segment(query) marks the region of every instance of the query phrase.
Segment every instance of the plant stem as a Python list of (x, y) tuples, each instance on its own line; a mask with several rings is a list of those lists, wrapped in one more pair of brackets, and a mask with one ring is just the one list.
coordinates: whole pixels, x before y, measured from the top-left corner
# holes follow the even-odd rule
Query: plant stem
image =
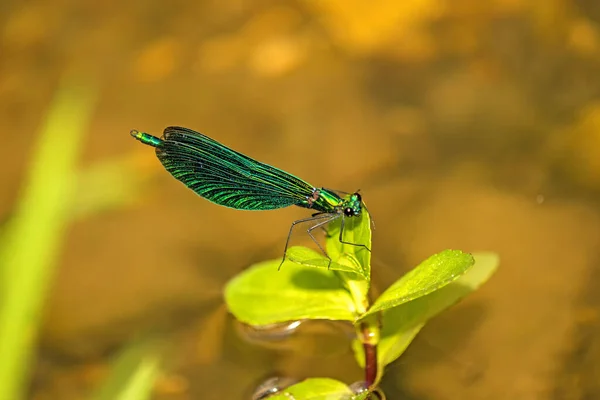
[(363, 336), (363, 346), (365, 357), (365, 384), (368, 388), (374, 385), (377, 379), (378, 370), (377, 355), (377, 344), (370, 341), (369, 338), (372, 337), (372, 327), (365, 323), (361, 325)]
[(368, 343), (364, 343), (365, 361), (365, 383), (367, 387), (371, 387), (375, 383), (377, 376), (377, 346)]

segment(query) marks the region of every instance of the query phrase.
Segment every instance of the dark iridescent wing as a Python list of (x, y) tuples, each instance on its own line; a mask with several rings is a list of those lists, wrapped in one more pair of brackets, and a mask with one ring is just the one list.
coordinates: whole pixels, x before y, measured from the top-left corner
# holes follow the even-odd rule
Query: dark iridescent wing
[(217, 204), (236, 209), (251, 210), (265, 210), (281, 208), (301, 203), (308, 196), (312, 195), (313, 187), (304, 181), (277, 168), (261, 163), (231, 149), (204, 135), (186, 128), (178, 127), (169, 127), (164, 130), (161, 144), (155, 148), (157, 156), (167, 171), (199, 195)]

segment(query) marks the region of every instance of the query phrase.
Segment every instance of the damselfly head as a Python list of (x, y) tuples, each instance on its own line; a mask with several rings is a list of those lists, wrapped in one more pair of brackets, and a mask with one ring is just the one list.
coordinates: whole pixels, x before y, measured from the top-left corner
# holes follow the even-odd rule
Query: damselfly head
[(343, 209), (343, 214), (348, 217), (357, 216), (361, 215), (362, 209), (362, 199), (361, 195), (357, 192), (348, 195), (344, 200)]

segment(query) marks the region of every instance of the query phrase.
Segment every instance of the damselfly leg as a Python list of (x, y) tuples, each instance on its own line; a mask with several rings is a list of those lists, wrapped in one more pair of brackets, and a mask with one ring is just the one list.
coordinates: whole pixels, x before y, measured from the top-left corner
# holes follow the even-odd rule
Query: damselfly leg
[(339, 217), (339, 214), (323, 213), (319, 213), (311, 215), (311, 217), (298, 220), (294, 221), (291, 226), (285, 244), (283, 257), (278, 269), (279, 270), (286, 259), (290, 239), (293, 232), (294, 227), (299, 224), (309, 222), (318, 221), (317, 224), (307, 229), (307, 232), (311, 238), (317, 245), (327, 258), (331, 261), (325, 250), (321, 246), (313, 235), (311, 231), (316, 228), (324, 225)]
[(340, 229), (339, 240), (342, 244), (352, 245), (353, 246), (366, 248), (365, 249), (370, 252), (372, 251), (364, 244), (361, 244), (349, 242), (343, 240), (343, 234), (345, 227), (345, 217), (346, 216), (342, 215), (341, 225)]
[(308, 228), (306, 232), (324, 255), (329, 260), (328, 269), (330, 267), (332, 260), (329, 256), (326, 251), (314, 236), (312, 233), (313, 230), (319, 228), (323, 228), (328, 235), (328, 232), (325, 225), (341, 217), (342, 218), (341, 222), (339, 238), (340, 243), (364, 248), (371, 253), (371, 250), (364, 244), (353, 243), (343, 240), (343, 235), (345, 228), (345, 216), (342, 214), (334, 213), (318, 213), (313, 215), (309, 218), (301, 219), (293, 222), (291, 226), (287, 237), (282, 260), (278, 268), (278, 271), (287, 258), (287, 251), (292, 233), (294, 228), (297, 224), (317, 221), (316, 223)]
[(322, 227), (332, 221), (340, 217), (340, 215), (338, 214), (333, 214), (332, 213), (331, 218), (323, 220), (313, 226), (307, 229), (307, 233), (311, 238), (317, 245), (322, 252), (329, 261), (328, 266), (328, 270), (331, 264), (332, 260), (327, 253), (323, 248), (321, 245), (312, 234), (312, 231), (317, 228)]

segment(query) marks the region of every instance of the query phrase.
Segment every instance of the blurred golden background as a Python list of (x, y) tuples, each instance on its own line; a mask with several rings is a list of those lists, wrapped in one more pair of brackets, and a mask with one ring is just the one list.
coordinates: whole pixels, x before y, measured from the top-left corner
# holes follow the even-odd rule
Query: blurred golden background
[[(501, 270), (478, 293), (431, 322), (407, 353), (387, 371), (382, 387), (390, 399), (600, 399), (599, 247), (600, 243), (600, 2), (589, 0), (419, 0), (368, 2), (353, 0), (143, 2), (7, 1), (0, 3), (0, 123), (2, 139), (0, 207), (4, 221), (10, 221), (23, 192), (33, 154), (49, 111), (65, 87), (77, 87), (65, 116), (84, 108), (82, 147), (77, 156), (76, 184), (65, 202), (68, 214), (44, 308), (36, 360), (32, 366), (29, 399), (82, 399), (105, 378), (111, 357), (125, 342), (151, 331), (165, 344), (165, 366), (153, 393), (156, 399), (243, 399), (265, 377), (275, 372), (291, 376), (329, 376), (350, 383), (362, 377), (345, 346), (328, 356), (318, 340), (331, 341), (339, 332), (318, 331), (295, 347), (268, 349), (242, 341), (224, 307), (220, 292), (226, 281), (253, 262), (280, 256), (291, 221), (308, 215), (303, 209), (253, 213), (224, 209), (199, 198), (166, 173), (150, 149), (135, 142), (128, 134), (132, 128), (159, 135), (168, 124), (196, 129), (241, 152), (295, 174), (313, 184), (348, 191), (360, 189), (376, 223), (373, 250), (375, 279), (382, 287), (428, 256), (445, 248), (497, 251), (501, 258)], [(59, 138), (53, 153), (59, 162), (69, 139)], [(4, 273), (4, 291), (11, 291), (11, 281)]]

